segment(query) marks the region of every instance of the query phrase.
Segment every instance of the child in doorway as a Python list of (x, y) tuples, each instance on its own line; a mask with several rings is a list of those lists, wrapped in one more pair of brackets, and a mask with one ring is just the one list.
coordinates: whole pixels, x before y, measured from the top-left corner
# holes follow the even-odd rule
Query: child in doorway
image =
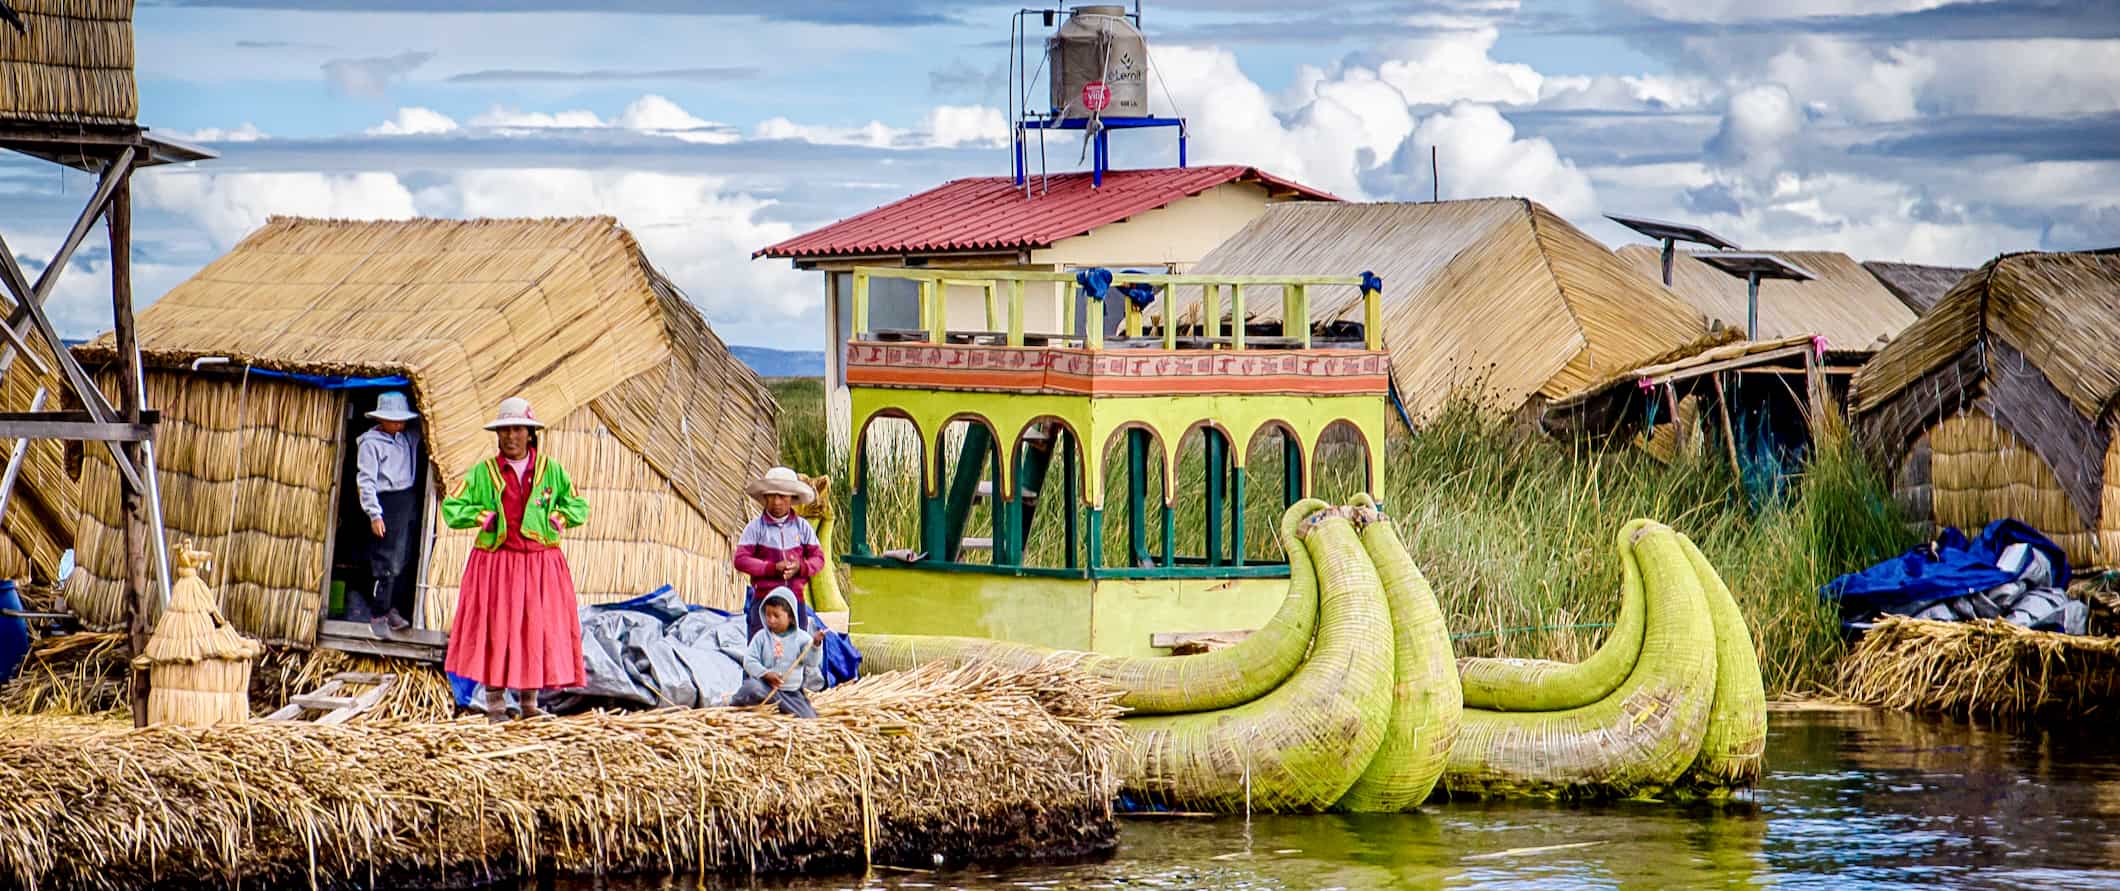
[(348, 605), (349, 617), (359, 621), (363, 612), (377, 638), (388, 638), (392, 632), (411, 626), (396, 610), (395, 597), (399, 579), (404, 575), (412, 556), (411, 540), (415, 514), (421, 504), (415, 484), (420, 441), (418, 432), (408, 426), (419, 415), (411, 410), (405, 393), (391, 390), (380, 395), (376, 408), (365, 416), (377, 423), (357, 439), (357, 487), (361, 507), (368, 519), (372, 539), (368, 553), (373, 584), (365, 593), (357, 592)]
[(734, 568), (751, 579), (751, 590), (745, 606), (748, 633), (756, 635), (762, 627), (759, 611), (767, 592), (784, 588), (790, 593), (799, 619), (807, 602), (804, 596), (809, 579), (824, 568), (824, 552), (813, 527), (794, 512), (794, 506), (815, 500), (815, 491), (789, 467), (774, 467), (746, 486), (746, 493), (760, 502), (763, 511), (741, 531), (734, 550)]
[(822, 628), (805, 634), (797, 620), (799, 611), (792, 593), (786, 587), (778, 587), (765, 596), (761, 610), (764, 628), (752, 636), (744, 661), (746, 680), (729, 702), (733, 706), (759, 705), (771, 696), (781, 713), (803, 718), (816, 718), (816, 713), (807, 699), (806, 682), (821, 673), (824, 635)]

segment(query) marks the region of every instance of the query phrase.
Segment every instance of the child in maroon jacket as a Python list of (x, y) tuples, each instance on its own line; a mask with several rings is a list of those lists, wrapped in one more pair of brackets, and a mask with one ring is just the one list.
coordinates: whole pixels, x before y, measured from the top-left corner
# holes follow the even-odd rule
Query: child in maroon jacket
[(734, 567), (752, 580), (745, 606), (748, 632), (754, 636), (763, 625), (759, 610), (765, 594), (782, 587), (787, 588), (806, 613), (810, 609), (806, 595), (807, 581), (824, 567), (824, 551), (812, 525), (794, 513), (794, 506), (815, 500), (815, 491), (789, 467), (774, 467), (745, 487), (746, 493), (759, 501), (764, 511), (743, 529), (734, 548)]

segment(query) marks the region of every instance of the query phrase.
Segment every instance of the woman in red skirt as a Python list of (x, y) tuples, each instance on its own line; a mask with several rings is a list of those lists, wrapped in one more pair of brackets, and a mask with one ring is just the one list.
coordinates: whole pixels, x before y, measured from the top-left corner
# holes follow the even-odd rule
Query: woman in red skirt
[(541, 716), (537, 701), (539, 690), (582, 686), (585, 680), (576, 597), (570, 571), (559, 546), (561, 532), (585, 523), (589, 510), (556, 460), (539, 454), (537, 433), (544, 425), (534, 417), (526, 400), (511, 398), (503, 401), (496, 419), (484, 427), (497, 433), (498, 455), (471, 468), (459, 493), (443, 502), (443, 519), (449, 527), (480, 529), (464, 573), (445, 663), (446, 670), (485, 685), (488, 718), (504, 721), (503, 691), (516, 691), (523, 717)]

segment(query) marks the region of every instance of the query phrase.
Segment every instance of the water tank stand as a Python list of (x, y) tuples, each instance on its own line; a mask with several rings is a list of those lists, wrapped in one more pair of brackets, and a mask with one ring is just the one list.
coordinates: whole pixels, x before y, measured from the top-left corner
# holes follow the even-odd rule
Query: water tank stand
[[(1105, 117), (1097, 120), (1098, 127), (1092, 137), (1092, 188), (1101, 188), (1103, 175), (1110, 168), (1109, 133), (1114, 130), (1157, 128), (1175, 128), (1177, 132), (1178, 168), (1188, 167), (1186, 118), (1146, 116), (1142, 117)], [(1027, 183), (1026, 133), (1031, 130), (1088, 130), (1092, 121), (1087, 118), (1055, 119), (1031, 116), (1016, 121), (1013, 138), (1014, 180), (1019, 187)]]

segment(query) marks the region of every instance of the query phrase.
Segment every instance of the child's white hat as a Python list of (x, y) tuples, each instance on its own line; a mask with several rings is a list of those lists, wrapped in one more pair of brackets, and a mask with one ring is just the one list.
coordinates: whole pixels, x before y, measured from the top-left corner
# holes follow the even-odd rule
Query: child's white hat
[(392, 390), (380, 395), (375, 409), (366, 413), (367, 418), (380, 421), (409, 421), (417, 418), (418, 414), (411, 410), (408, 399), (403, 392)]
[(791, 468), (777, 466), (768, 470), (759, 478), (748, 483), (745, 488), (746, 494), (754, 498), (761, 498), (766, 495), (777, 494), (789, 496), (798, 504), (808, 504), (816, 498), (815, 491)]

